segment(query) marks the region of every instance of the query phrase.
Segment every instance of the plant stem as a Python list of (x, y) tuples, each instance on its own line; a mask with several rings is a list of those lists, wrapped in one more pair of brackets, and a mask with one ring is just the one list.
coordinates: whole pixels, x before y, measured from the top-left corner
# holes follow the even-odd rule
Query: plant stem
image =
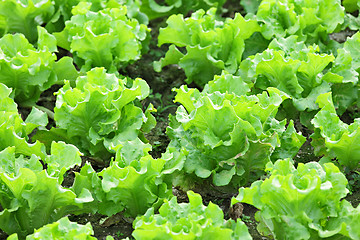
[(54, 112), (47, 108), (42, 106), (36, 105), (35, 104), (35, 108), (37, 108), (37, 109), (46, 113), (50, 119), (54, 120)]

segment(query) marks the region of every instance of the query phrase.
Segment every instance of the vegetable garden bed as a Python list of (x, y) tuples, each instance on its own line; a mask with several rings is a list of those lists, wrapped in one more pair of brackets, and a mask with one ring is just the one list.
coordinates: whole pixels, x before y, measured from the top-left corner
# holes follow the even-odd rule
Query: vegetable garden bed
[(83, 0), (65, 1), (35, 0), (29, 1), (7, 0), (0, 3), (0, 239), (63, 239), (183, 239), (360, 239), (360, 150), (359, 75), (360, 67), (359, 2), (354, 0), (304, 0), (222, 1)]

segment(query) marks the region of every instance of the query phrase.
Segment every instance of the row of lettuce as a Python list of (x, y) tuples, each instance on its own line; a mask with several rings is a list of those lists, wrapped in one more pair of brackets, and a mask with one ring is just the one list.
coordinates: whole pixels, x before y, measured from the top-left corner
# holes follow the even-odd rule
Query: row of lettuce
[[(245, 18), (238, 13), (232, 18), (221, 19), (218, 14), (224, 1), (166, 1), (166, 8), (153, 1), (29, 1), (25, 4), (16, 0), (0, 2), (0, 12), (4, 35), (0, 40), (0, 163), (0, 229), (10, 235), (9, 239), (41, 239), (50, 234), (55, 238), (79, 236), (92, 239), (91, 225), (81, 226), (66, 219), (69, 214), (98, 213), (108, 216), (120, 213), (135, 220), (133, 236), (137, 239), (252, 239), (242, 221), (225, 220), (222, 210), (214, 204), (204, 206), (200, 196), (188, 191), (189, 202), (178, 204), (172, 193), (173, 185), (188, 190), (202, 182), (211, 181), (214, 186), (241, 191), (231, 203), (243, 202), (254, 205), (259, 211), (256, 216), (260, 234), (277, 239), (360, 238), (360, 207), (355, 208), (343, 198), (347, 195), (347, 179), (341, 171), (359, 169), (359, 118), (348, 124), (341, 121), (339, 115), (357, 108), (360, 42), (359, 33), (341, 43), (330, 40), (329, 34), (346, 27), (357, 28), (357, 19), (347, 14), (338, 0), (301, 1), (281, 0), (254, 1), (245, 7), (250, 12)], [(174, 90), (177, 94), (174, 101), (180, 103), (175, 116), (170, 116), (167, 131), (170, 143), (161, 158), (155, 159), (149, 154), (151, 147), (145, 136), (157, 123), (151, 112), (157, 111), (151, 104), (144, 109), (141, 103), (151, 92), (146, 81), (119, 75), (118, 70), (141, 57), (149, 49), (150, 29), (146, 26), (147, 20), (200, 8), (187, 18), (180, 14), (169, 16), (166, 27), (159, 30), (158, 45), (170, 44), (168, 53), (153, 66), (157, 72), (169, 64), (177, 64), (185, 71), (187, 84), (193, 82), (200, 88), (183, 87)], [(307, 139), (293, 127), (295, 120), (314, 132), (310, 137), (317, 156), (321, 157), (321, 163), (294, 164), (292, 160)], [(41, 94), (55, 84), (63, 85), (57, 92), (54, 111), (37, 105)], [(64, 187), (65, 173), (76, 166), (80, 167), (71, 186)], [(96, 170), (90, 163), (82, 161), (82, 154), (108, 167)], [(33, 109), (24, 121), (19, 113), (18, 106)], [(357, 9), (357, 1), (343, 1), (348, 11)], [(73, 54), (57, 59), (58, 46)], [(49, 117), (57, 126), (47, 129)]]

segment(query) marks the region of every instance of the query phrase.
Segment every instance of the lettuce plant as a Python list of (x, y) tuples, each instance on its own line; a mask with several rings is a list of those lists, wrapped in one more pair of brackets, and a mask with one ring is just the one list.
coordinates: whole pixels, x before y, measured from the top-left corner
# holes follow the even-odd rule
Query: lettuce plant
[(133, 237), (136, 239), (206, 239), (252, 239), (245, 224), (239, 219), (235, 222), (234, 220), (224, 220), (224, 215), (221, 209), (216, 205), (210, 202), (208, 206), (203, 205), (201, 196), (189, 190), (187, 193), (189, 199), (189, 203), (182, 203), (178, 204), (175, 196), (170, 201), (166, 200), (164, 204), (160, 207), (158, 214), (154, 214), (154, 209), (150, 208), (143, 216), (136, 218), (133, 224), (134, 228)]
[(325, 42), (328, 41), (328, 34), (334, 32), (339, 24), (343, 23), (344, 19), (344, 9), (341, 5), (341, 0), (322, 0), (318, 1), (296, 0), (263, 0), (259, 6), (256, 15), (256, 19), (260, 22), (262, 22), (261, 32), (266, 39), (276, 38), (279, 39), (293, 35), (297, 35), (300, 40), (310, 43), (315, 43), (321, 40)]
[(355, 34), (355, 35), (347, 39), (342, 48), (337, 49), (337, 55), (330, 68), (327, 74), (328, 75), (326, 81), (332, 82), (331, 90), (336, 109), (338, 114), (341, 115), (345, 112), (348, 107), (355, 103), (358, 99), (358, 78), (360, 71), (360, 60), (359, 56), (360, 52), (360, 49), (358, 45), (360, 41), (359, 34)]
[[(60, 184), (63, 182), (63, 176), (67, 170), (77, 165), (81, 165), (80, 153), (77, 148), (72, 145), (69, 145), (62, 142), (52, 142), (51, 147), (51, 154), (45, 156), (42, 160), (46, 165), (47, 174), (52, 177), (57, 178)], [(0, 168), (7, 174), (12, 174), (17, 176), (20, 168), (28, 168), (32, 170), (41, 171), (43, 167), (39, 161), (40, 157), (35, 153), (30, 156), (22, 155), (17, 154), (18, 146), (12, 146), (4, 149), (2, 153), (1, 164)], [(15, 154), (20, 156), (15, 159)]]
[(148, 24), (148, 17), (144, 13), (140, 11), (140, 0), (54, 0), (54, 4), (56, 13), (53, 17), (50, 22), (46, 24), (46, 28), (51, 32), (58, 32), (62, 31), (65, 26), (65, 22), (71, 19), (73, 15), (72, 10), (75, 7), (81, 2), (86, 2), (91, 3), (90, 11), (96, 12), (102, 10), (106, 8), (120, 8), (125, 5), (127, 8), (127, 15), (129, 18), (133, 18), (137, 19), (140, 23)]
[[(69, 221), (68, 217), (64, 217), (54, 223), (48, 224), (38, 229), (32, 234), (26, 236), (26, 240), (34, 240), (51, 239), (55, 240), (68, 239), (96, 240), (96, 238), (91, 236), (95, 233), (94, 232), (90, 223), (88, 223), (85, 225), (78, 224), (74, 222)], [(7, 240), (18, 240), (18, 235), (14, 234), (7, 238)]]
[(153, 19), (165, 16), (169, 16), (173, 14), (181, 14), (186, 15), (190, 11), (195, 11), (200, 9), (207, 10), (213, 7), (220, 9), (225, 2), (225, 0), (200, 0), (196, 1), (186, 0), (165, 0), (164, 3), (160, 4), (153, 0), (140, 0), (140, 7), (141, 11), (145, 13), (149, 18), (150, 20)]
[(312, 121), (315, 127), (315, 133), (311, 136), (313, 140), (312, 144), (315, 148), (315, 152), (317, 155), (324, 156), (331, 159), (336, 159), (340, 165), (353, 170), (359, 167), (360, 159), (359, 153), (360, 149), (359, 143), (360, 137), (360, 119), (356, 118), (353, 123), (349, 125), (341, 121), (337, 114), (332, 100), (331, 93), (326, 93), (318, 96), (317, 102), (321, 110), (317, 113)]
[(41, 93), (56, 83), (60, 83), (65, 78), (72, 81), (75, 75), (75, 79), (77, 74), (70, 57), (64, 57), (58, 61), (54, 51), (56, 51), (56, 40), (53, 36), (46, 32), (44, 28), (38, 27), (39, 38), (37, 43), (38, 47), (36, 48), (27, 40), (23, 34), (7, 34), (0, 39), (0, 65), (1, 71), (0, 82), (14, 89), (13, 95), (17, 103), (21, 105), (28, 105), (32, 106), (39, 98)]
[[(146, 152), (150, 150), (144, 148), (142, 153), (132, 155), (131, 160), (121, 155), (119, 150), (115, 160), (111, 162), (110, 166), (98, 173), (94, 171), (91, 165), (87, 164), (81, 169), (80, 173), (76, 173), (74, 184), (71, 189), (79, 196), (85, 196), (91, 194), (93, 201), (84, 204), (84, 208), (91, 212), (98, 212), (107, 216), (111, 216), (117, 213), (122, 212), (125, 216), (134, 218), (145, 213), (149, 207), (153, 207), (157, 209), (162, 202), (172, 196), (171, 188), (167, 184), (162, 181), (161, 174), (164, 168), (165, 160), (161, 159), (154, 159)], [(136, 146), (133, 146), (133, 152), (134, 150)]]
[[(165, 164), (165, 160), (161, 159), (153, 159), (148, 153), (146, 156), (142, 157), (137, 161), (136, 160), (127, 165), (114, 162), (108, 167), (98, 174), (102, 177), (102, 188), (108, 201), (114, 205), (120, 206), (125, 210), (124, 214), (131, 217), (135, 217), (145, 213), (147, 209), (153, 206), (157, 208), (161, 204), (163, 200), (169, 198), (172, 194), (171, 189), (158, 177), (160, 176)], [(106, 215), (110, 215), (108, 211)]]
[(290, 115), (295, 115), (296, 118), (300, 111), (301, 117), (308, 115), (313, 116), (312, 112), (318, 111), (318, 106), (315, 99), (321, 94), (333, 90), (338, 101), (338, 112), (344, 112), (355, 100), (358, 95), (353, 93), (355, 86), (358, 81), (358, 73), (352, 68), (352, 59), (346, 50), (340, 50), (336, 59), (332, 54), (320, 54), (318, 45), (307, 46), (296, 36), (292, 36), (285, 39), (275, 39), (269, 44), (269, 48), (263, 52), (249, 57), (241, 63), (238, 73), (243, 79), (251, 79), (255, 82), (253, 92), (262, 91), (269, 87), (275, 87), (289, 95), (293, 106), (296, 108), (294, 112), (290, 107), (284, 110)]
[(360, 9), (360, 2), (356, 0), (343, 0), (342, 3), (347, 13), (345, 16), (345, 19), (343, 24), (342, 25), (341, 29), (343, 30), (347, 28), (353, 30), (357, 31), (360, 25), (360, 20), (359, 16), (354, 16), (357, 14), (354, 14), (356, 11)]
[[(151, 104), (144, 114), (141, 108), (137, 107), (134, 103), (136, 99), (140, 100), (145, 98), (149, 93), (149, 88), (146, 82), (140, 78), (133, 81), (128, 81), (125, 79), (120, 79), (114, 74), (108, 74), (104, 68), (95, 68), (90, 71), (84, 76), (79, 77), (76, 81), (76, 87), (71, 87), (71, 83), (67, 81), (63, 87), (56, 93), (57, 97), (54, 117), (56, 122), (57, 128), (50, 129), (50, 132), (45, 131), (39, 132), (39, 139), (41, 139), (41, 134), (48, 136), (42, 141), (48, 141), (49, 139), (66, 141), (75, 145), (84, 153), (105, 159), (109, 158), (111, 149), (120, 144), (126, 145), (135, 140), (145, 132), (150, 130), (155, 124), (155, 118), (149, 113), (153, 111)], [(126, 87), (126, 84), (132, 84), (132, 87)]]
[(44, 161), (48, 166), (48, 170), (43, 170), (43, 166), (36, 155), (33, 155), (29, 158), (23, 155), (15, 155), (15, 147), (9, 147), (0, 152), (0, 204), (1, 208), (0, 215), (0, 228), (8, 234), (17, 233), (20, 238), (32, 233), (34, 229), (39, 228), (46, 224), (53, 222), (68, 214), (77, 212), (81, 213), (82, 204), (92, 200), (84, 194), (78, 197), (70, 190), (65, 188), (60, 185), (63, 179), (63, 174), (70, 168), (81, 163), (79, 151), (73, 146), (66, 145), (63, 143), (52, 143), (51, 155), (47, 155)]
[[(82, 0), (55, 0), (55, 7), (59, 12), (62, 17), (65, 21), (70, 19), (72, 15), (71, 11), (73, 7), (77, 5), (81, 2), (91, 2), (92, 4), (90, 11), (99, 11), (106, 8), (118, 8), (125, 5), (128, 10), (127, 14), (129, 18), (135, 18), (142, 23), (147, 24), (149, 20), (155, 19), (161, 17), (169, 16), (173, 14), (182, 14), (186, 15), (188, 12), (193, 11), (200, 9), (208, 10), (212, 7), (220, 9), (225, 2), (225, 0), (216, 1), (214, 0), (200, 0), (196, 1), (184, 0), (167, 0), (162, 3), (159, 3), (153, 0)], [(51, 19), (55, 21), (59, 19)], [(56, 23), (60, 25), (60, 22)]]
[[(209, 93), (205, 91), (201, 93), (195, 89), (189, 89), (184, 86), (176, 90), (177, 94), (175, 101), (183, 104), (177, 109), (176, 117), (171, 117), (167, 133), (171, 140), (165, 157), (168, 161), (167, 165), (181, 170), (180, 174), (189, 177), (191, 183), (191, 178), (208, 178), (212, 176), (213, 183), (217, 186), (229, 185), (234, 186), (244, 185), (248, 182), (255, 180), (264, 173), (265, 165), (271, 158), (275, 160), (280, 157), (293, 157), (306, 139), (296, 131), (292, 121), (286, 126), (286, 120), (279, 122), (275, 118), (278, 109), (283, 100), (288, 99), (287, 95), (275, 88), (269, 88), (261, 94), (248, 96), (244, 95), (238, 96), (234, 94), (215, 92)], [(178, 155), (174, 151), (178, 151), (182, 154)]]
[(134, 19), (129, 19), (126, 15), (128, 9), (124, 6), (119, 6), (119, 8), (108, 8), (95, 12), (90, 10), (92, 3), (86, 2), (80, 2), (80, 4), (73, 8), (72, 13), (73, 15), (69, 21), (66, 21), (64, 30), (59, 33), (54, 33), (58, 41), (58, 45), (63, 48), (70, 51), (74, 57), (74, 61), (83, 72), (87, 71), (94, 67), (104, 67), (111, 72), (115, 72), (126, 63), (140, 58), (149, 30), (144, 24), (140, 24)]
[(39, 26), (50, 21), (54, 14), (55, 10), (53, 4), (51, 0), (30, 0), (26, 1), (18, 0), (2, 0), (0, 3), (0, 18), (2, 23), (0, 27), (1, 34), (11, 33), (10, 34), (16, 33), (20, 33), (24, 34), (31, 43), (35, 43), (38, 37), (37, 30), (38, 32), (37, 26)]
[[(158, 45), (160, 46), (167, 43), (171, 44), (167, 53), (160, 61), (154, 63), (155, 70), (160, 72), (162, 67), (172, 64), (177, 64), (184, 69), (187, 79), (187, 83), (193, 82), (202, 87), (209, 81), (213, 79), (214, 75), (220, 74), (223, 69), (230, 73), (235, 73), (240, 64), (245, 47), (244, 41), (250, 37), (255, 32), (261, 31), (255, 20), (245, 20), (238, 12), (233, 19), (228, 18), (224, 21), (219, 21), (215, 15), (216, 9), (212, 8), (205, 14), (205, 10), (200, 10), (192, 14), (191, 17), (184, 19), (183, 15), (173, 15), (168, 18), (167, 22), (168, 26), (160, 29), (158, 40)], [(186, 52), (182, 53), (179, 49), (181, 47), (186, 47)]]
[(238, 197), (232, 199), (232, 204), (239, 202), (250, 204), (259, 209), (255, 216), (256, 220), (260, 222), (257, 229), (264, 235), (276, 239), (320, 239), (324, 238), (339, 239), (349, 237), (349, 239), (360, 239), (359, 224), (358, 220), (360, 217), (360, 207), (354, 209), (348, 201), (342, 200), (348, 192), (346, 187), (347, 183), (346, 178), (335, 165), (331, 163), (327, 163), (322, 166), (316, 162), (312, 162), (305, 164), (299, 163), (296, 170), (291, 160), (278, 160), (275, 164), (269, 163), (266, 170), (270, 172), (269, 178), (252, 183), (251, 187), (247, 188), (240, 188)]
[(17, 109), (17, 105), (11, 97), (9, 97), (12, 91), (7, 87), (4, 84), (0, 83), (0, 151), (6, 148), (11, 146), (16, 147), (16, 154), (22, 154), (28, 156), (34, 154), (42, 158), (46, 157), (45, 156), (45, 151), (44, 147), (40, 142), (30, 143), (28, 136), (35, 128), (40, 127), (44, 127), (47, 123), (47, 117), (44, 113), (40, 111), (35, 108), (34, 107), (24, 123)]
[(347, 12), (351, 12), (350, 13), (355, 11), (359, 9), (359, 4), (360, 2), (356, 0), (343, 0), (342, 3), (342, 4)]
[(344, 49), (347, 53), (347, 54), (351, 56), (351, 58), (354, 71), (355, 70), (358, 72), (360, 72), (360, 49), (359, 45), (360, 41), (360, 33), (357, 33), (352, 36), (353, 37), (348, 38), (344, 44)]

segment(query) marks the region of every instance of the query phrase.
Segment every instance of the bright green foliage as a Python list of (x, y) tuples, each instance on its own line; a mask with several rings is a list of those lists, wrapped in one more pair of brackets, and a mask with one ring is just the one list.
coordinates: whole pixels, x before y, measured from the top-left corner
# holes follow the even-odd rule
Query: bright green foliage
[(124, 5), (128, 8), (127, 15), (130, 18), (136, 18), (140, 23), (147, 24), (148, 22), (148, 18), (145, 14), (140, 11), (140, 0), (54, 0), (54, 5), (57, 12), (52, 19), (51, 22), (46, 25), (46, 28), (50, 30), (51, 32), (60, 31), (65, 27), (65, 21), (70, 20), (73, 15), (71, 10), (81, 2), (91, 3), (90, 11), (96, 12), (102, 10), (106, 8), (120, 8)]
[(295, 131), (292, 121), (286, 130), (286, 120), (279, 122), (275, 118), (278, 108), (283, 101), (288, 98), (286, 94), (274, 88), (270, 88), (261, 94), (249, 96), (244, 95), (224, 94), (217, 92), (209, 93), (205, 92), (201, 93), (195, 89), (189, 89), (184, 86), (177, 90), (176, 101), (182, 104), (177, 110), (176, 117), (170, 118), (170, 125), (166, 132), (171, 140), (167, 154), (171, 154), (174, 148), (183, 153), (183, 157), (169, 157), (168, 166), (180, 165), (184, 168), (180, 175), (189, 174), (193, 177), (207, 178), (212, 175), (213, 181), (216, 186), (221, 186), (230, 184), (236, 187), (255, 180), (264, 173), (266, 163), (270, 161), (271, 156), (275, 149), (281, 147), (284, 152), (279, 152), (272, 157), (291, 157), (295, 155), (305, 140), (303, 136)]
[(349, 29), (353, 30), (357, 32), (360, 27), (360, 18), (357, 14), (357, 17), (353, 12), (357, 13), (355, 12), (360, 9), (360, 1), (358, 0), (343, 0), (343, 5), (345, 8), (347, 12), (352, 12), (352, 13), (348, 13), (345, 15), (344, 22), (341, 27), (341, 30)]
[(163, 240), (172, 239), (176, 240), (189, 239), (222, 239), (226, 240), (231, 239), (252, 239), (245, 224), (239, 218), (237, 222), (230, 220), (225, 221), (223, 211), (216, 205), (210, 202), (208, 206), (203, 205), (201, 196), (189, 190), (187, 193), (189, 199), (189, 203), (182, 203), (178, 204), (175, 196), (169, 201), (165, 200), (165, 203), (159, 208), (159, 214), (154, 214), (154, 209), (150, 208), (145, 215), (137, 218), (136, 219), (133, 224), (134, 228), (133, 237), (136, 239), (159, 239)]
[(161, 3), (158, 2), (160, 1), (150, 0), (82, 0), (55, 0), (55, 7), (60, 10), (61, 14), (66, 21), (72, 17), (71, 11), (72, 7), (76, 6), (79, 2), (91, 2), (92, 4), (91, 11), (98, 11), (107, 8), (118, 8), (124, 5), (128, 8), (128, 17), (138, 19), (142, 23), (147, 23), (149, 19), (151, 20), (157, 18), (171, 15), (180, 13), (185, 15), (189, 12), (201, 9), (207, 10), (213, 7), (220, 9), (225, 2), (225, 0), (200, 0), (196, 1), (186, 0), (166, 0)]
[(98, 174), (102, 177), (102, 188), (105, 193), (106, 199), (110, 205), (110, 206), (102, 208), (107, 210), (103, 213), (109, 216), (118, 212), (110, 212), (112, 206), (120, 207), (125, 210), (124, 214), (131, 217), (135, 217), (144, 214), (146, 210), (153, 206), (159, 206), (163, 200), (172, 196), (171, 188), (161, 181), (159, 177), (163, 169), (165, 162), (163, 159), (153, 159), (148, 153), (146, 156), (142, 157), (138, 160), (134, 160), (130, 164), (126, 165), (117, 162), (117, 158), (110, 166)]
[(303, 0), (263, 0), (258, 8), (256, 19), (263, 23), (261, 31), (266, 39), (270, 39), (274, 37), (278, 39), (292, 35), (297, 35), (300, 40), (312, 43), (318, 42), (319, 40), (328, 41), (328, 34), (334, 32), (338, 25), (344, 22), (344, 9), (341, 5), (341, 0), (321, 0), (317, 1)]
[(118, 0), (91, 0), (93, 1), (85, 0), (54, 0), (55, 8), (59, 11), (59, 15), (58, 17), (62, 16), (63, 17), (62, 21), (65, 21), (70, 20), (73, 15), (72, 10), (75, 7), (81, 2), (86, 3), (84, 4), (91, 3), (89, 10), (96, 12), (106, 8), (120, 7), (121, 5), (124, 1)]
[[(80, 153), (77, 148), (71, 145), (64, 144), (63, 142), (52, 142), (51, 151), (51, 155), (46, 155), (44, 162), (47, 166), (47, 171), (48, 175), (52, 177), (57, 178), (60, 184), (62, 183), (65, 172), (76, 165), (80, 166), (81, 162)], [(39, 161), (40, 157), (32, 154), (28, 160), (28, 156), (20, 155), (19, 157), (15, 157), (15, 153), (17, 153), (17, 146), (13, 146), (4, 149), (0, 154), (0, 169), (5, 173), (11, 175), (17, 176), (21, 168), (28, 168), (34, 171), (41, 171), (43, 168), (42, 164)]]
[[(222, 70), (234, 74), (240, 64), (245, 47), (244, 40), (249, 38), (255, 32), (260, 31), (260, 28), (255, 20), (245, 20), (238, 12), (233, 19), (228, 18), (224, 21), (219, 21), (215, 15), (216, 9), (212, 8), (205, 14), (205, 10), (200, 10), (192, 14), (191, 17), (184, 19), (182, 15), (173, 15), (168, 18), (167, 22), (168, 26), (160, 29), (158, 40), (158, 45), (160, 46), (166, 43), (172, 44), (169, 49), (164, 58), (159, 61), (154, 63), (155, 70), (160, 72), (162, 67), (171, 64), (177, 64), (184, 69), (188, 83), (195, 82), (198, 86), (203, 86), (209, 81), (213, 79), (214, 75), (220, 74)], [(186, 53), (184, 54), (176, 47), (186, 47)]]
[(112, 214), (116, 214), (113, 212), (119, 212), (124, 209), (120, 206), (115, 206), (106, 201), (104, 192), (101, 187), (101, 180), (98, 176), (98, 173), (94, 171), (90, 163), (86, 163), (81, 169), (79, 173), (75, 172), (75, 177), (73, 185), (70, 189), (80, 198), (87, 199), (87, 200), (83, 205), (83, 212), (92, 213), (100, 212), (104, 214), (104, 212), (108, 211)]
[[(358, 73), (351, 69), (351, 55), (344, 51), (340, 50), (336, 59), (332, 54), (319, 54), (319, 47), (315, 45), (307, 47), (304, 42), (300, 41), (297, 36), (292, 36), (285, 39), (278, 40), (274, 39), (270, 44), (268, 49), (261, 53), (251, 56), (242, 62), (240, 67), (238, 73), (243, 79), (253, 79), (255, 89), (252, 91), (264, 90), (268, 87), (275, 87), (289, 95), (296, 110), (301, 112), (306, 111), (310, 112), (319, 109), (315, 102), (319, 94), (334, 90), (341, 106), (339, 110), (343, 112), (355, 101), (354, 94), (349, 95), (348, 89), (354, 89), (354, 84), (358, 81), (357, 77)], [(330, 70), (326, 67), (331, 66)]]
[(86, 76), (79, 77), (76, 81), (76, 87), (72, 88), (69, 82), (66, 82), (64, 87), (57, 92), (57, 98), (55, 110), (55, 119), (58, 129), (53, 129), (48, 133), (55, 138), (60, 135), (66, 141), (75, 145), (84, 153), (94, 155), (106, 159), (109, 155), (108, 151), (120, 144), (124, 145), (126, 142), (136, 140), (141, 132), (143, 125), (148, 131), (153, 126), (147, 126), (147, 122), (150, 121), (150, 125), (154, 124), (154, 120), (152, 114), (143, 113), (142, 109), (134, 105), (134, 100), (138, 99), (142, 101), (149, 93), (149, 87), (145, 81), (141, 79), (137, 79), (133, 81), (131, 88), (125, 87), (126, 79), (118, 79), (115, 74), (107, 74), (104, 68), (95, 68), (88, 72)]
[(315, 152), (319, 155), (324, 155), (331, 158), (336, 158), (341, 166), (347, 167), (351, 169), (355, 169), (359, 167), (360, 159), (360, 118), (355, 119), (353, 123), (349, 125), (341, 121), (336, 112), (333, 103), (330, 92), (319, 96), (317, 102), (321, 110), (317, 113), (312, 121), (316, 129), (312, 137), (314, 141), (313, 146), (319, 151)]
[(62, 142), (52, 142), (51, 147), (51, 154), (46, 157), (44, 161), (47, 166), (47, 173), (52, 177), (57, 178), (60, 185), (63, 181), (65, 172), (76, 165), (81, 166), (81, 160), (80, 156), (81, 154), (76, 147), (72, 145), (68, 145)]
[(13, 99), (9, 97), (11, 90), (7, 87), (4, 84), (0, 83), (0, 147), (0, 151), (8, 147), (12, 146), (16, 147), (16, 153), (23, 154), (27, 156), (34, 154), (42, 158), (46, 157), (45, 156), (45, 151), (44, 147), (40, 142), (36, 142), (32, 144), (28, 143), (28, 139), (27, 135), (31, 133), (34, 129), (40, 126), (45, 126), (47, 123), (47, 116), (42, 112), (34, 108), (32, 110), (25, 122), (22, 119), (19, 113), (18, 114), (17, 106)]
[(144, 25), (139, 23), (134, 19), (130, 19), (126, 16), (127, 10), (125, 6), (121, 6), (118, 8), (107, 8), (97, 12), (90, 11), (92, 4), (87, 2), (82, 2), (73, 9), (72, 12), (74, 16), (70, 20), (65, 23), (65, 27), (63, 31), (59, 33), (54, 33), (58, 41), (59, 46), (72, 52), (74, 56), (74, 62), (80, 67), (83, 72), (90, 70), (93, 67), (104, 67), (111, 72), (115, 72), (125, 64), (133, 60), (139, 59), (141, 55), (143, 46), (142, 43), (146, 40), (149, 29)]
[(260, 4), (262, 0), (240, 0), (240, 3), (243, 7), (246, 12), (247, 13), (256, 14), (257, 11)]
[(74, 146), (53, 142), (51, 150), (51, 155), (47, 155), (43, 162), (47, 164), (47, 169), (43, 171), (43, 166), (39, 157), (34, 154), (29, 157), (22, 155), (16, 154), (17, 147), (9, 147), (0, 152), (0, 204), (1, 208), (0, 215), (0, 228), (8, 234), (17, 233), (21, 239), (33, 232), (34, 229), (55, 221), (70, 213), (82, 213), (83, 204), (92, 201), (91, 195), (82, 194), (77, 197), (74, 192), (61, 186), (65, 172), (76, 165), (80, 166), (81, 162), (79, 151)]
[(360, 41), (360, 33), (356, 33), (350, 38), (348, 38), (344, 44), (344, 50), (347, 51), (347, 55), (351, 56), (351, 60), (352, 66), (357, 72), (360, 72), (360, 45), (359, 47)]
[[(28, 234), (32, 233), (34, 229), (57, 220), (76, 209), (75, 194), (69, 190), (64, 189), (58, 182), (57, 179), (49, 177), (45, 170), (39, 171), (39, 169), (33, 170), (26, 168), (19, 168), (17, 174), (9, 174), (1, 170), (0, 175), (0, 203), (2, 207), (0, 214), (0, 228), (8, 234), (16, 233), (22, 238)], [(9, 154), (7, 150), (4, 150), (1, 155), (5, 153)], [(12, 153), (14, 159), (13, 150)]]
[(18, 156), (18, 157), (15, 155), (16, 151), (16, 147), (8, 147), (6, 148), (0, 152), (0, 171), (8, 175), (18, 176), (21, 168), (27, 168), (33, 170), (31, 171), (39, 172), (43, 170), (43, 167), (39, 159), (35, 154), (31, 155), (31, 157), (30, 158), (23, 155)]
[(240, 188), (238, 197), (232, 199), (232, 204), (238, 202), (242, 202), (253, 205), (260, 210), (256, 213), (255, 218), (259, 221), (258, 230), (265, 236), (270, 236), (275, 239), (319, 239), (329, 237), (334, 237), (330, 239), (340, 239), (345, 236), (360, 240), (359, 223), (355, 221), (360, 217), (360, 208), (354, 209), (346, 200), (342, 200), (348, 192), (346, 187), (347, 183), (346, 178), (334, 164), (330, 163), (326, 163), (322, 166), (316, 162), (312, 162), (305, 164), (299, 163), (296, 170), (292, 162), (293, 161), (289, 160), (278, 160), (275, 164), (269, 163), (267, 169), (271, 175), (268, 179), (254, 182), (250, 188)]
[(33, 230), (46, 224), (57, 220), (67, 214), (69, 214), (74, 206), (76, 197), (74, 193), (61, 187), (57, 180), (48, 176), (45, 170), (39, 172), (35, 172), (27, 168), (21, 168), (17, 176), (10, 176), (2, 172), (0, 174), (0, 181), (1, 189), (0, 193), (1, 205), (3, 209), (0, 213), (0, 228), (8, 234), (17, 233), (22, 237), (33, 232)]
[(337, 51), (337, 56), (332, 65), (329, 71), (325, 77), (325, 81), (329, 81), (333, 82), (331, 89), (335, 106), (339, 115), (342, 115), (348, 107), (358, 100), (358, 89), (357, 85), (358, 81), (358, 77), (360, 70), (360, 49), (358, 45), (360, 44), (359, 34), (355, 34), (345, 42), (343, 48), (339, 48)]
[(86, 195), (91, 192), (91, 197), (94, 201), (84, 204), (84, 207), (90, 212), (98, 212), (110, 216), (123, 211), (125, 215), (134, 218), (145, 213), (148, 208), (153, 207), (157, 208), (164, 200), (170, 198), (172, 195), (171, 189), (161, 180), (160, 176), (166, 160), (160, 159), (153, 159), (146, 151), (138, 156), (134, 154), (131, 162), (126, 163), (126, 160), (118, 155), (108, 168), (103, 169), (100, 173), (96, 173), (89, 164), (85, 165), (79, 174), (76, 174), (75, 181), (72, 190), (79, 196)]
[(224, 71), (219, 75), (215, 75), (213, 80), (208, 82), (205, 86), (203, 92), (210, 93), (212, 93), (218, 91), (221, 93), (225, 93), (234, 94), (239, 96), (244, 95), (249, 95), (252, 87), (254, 86), (253, 82), (245, 82), (245, 80), (249, 81), (249, 79), (247, 79), (243, 80), (241, 77), (230, 74), (225, 71)]
[(163, 4), (159, 4), (154, 0), (141, 0), (140, 2), (141, 8), (140, 6), (141, 11), (145, 13), (149, 18), (150, 20), (153, 19), (165, 16), (169, 16), (173, 14), (177, 14), (179, 13), (185, 15), (190, 11), (193, 11), (201, 9), (205, 10), (205, 11), (213, 7), (220, 9), (225, 2), (225, 0), (199, 0), (195, 1), (189, 0), (165, 0)]
[[(69, 145), (62, 142), (52, 142), (51, 149), (51, 155), (46, 155), (44, 159), (45, 160), (41, 159), (46, 165), (47, 172), (49, 176), (59, 179), (59, 183), (62, 183), (62, 178), (65, 172), (76, 165), (80, 166), (81, 162), (80, 153), (77, 148), (72, 145)], [(5, 173), (10, 175), (13, 174), (17, 176), (20, 168), (28, 168), (34, 171), (40, 171), (43, 169), (43, 165), (37, 161), (41, 158), (33, 153), (30, 157), (22, 154), (18, 155), (16, 147), (12, 146), (5, 149), (1, 153), (1, 159), (2, 164), (0, 169), (2, 169)]]
[(52, 1), (48, 0), (29, 0), (25, 1), (21, 0), (0, 0), (0, 27), (1, 35), (8, 33), (12, 34), (15, 33), (21, 33), (25, 35), (28, 40), (32, 43), (36, 42), (38, 37), (37, 30), (38, 32), (37, 26), (39, 26), (50, 21), (53, 15), (55, 10)]
[[(83, 225), (78, 224), (75, 222), (71, 222), (66, 216), (56, 222), (46, 225), (38, 229), (32, 234), (27, 236), (25, 240), (45, 240), (43, 239), (52, 240), (61, 240), (65, 239), (84, 240), (96, 240), (96, 238), (91, 236), (94, 232), (90, 223)], [(10, 236), (7, 240), (16, 240), (19, 238), (15, 234)]]
[(358, 0), (343, 0), (342, 3), (342, 5), (346, 8), (344, 9), (348, 12), (356, 12), (354, 11), (359, 10), (360, 1)]
[(27, 41), (24, 35), (20, 34), (7, 34), (0, 39), (0, 67), (1, 69), (0, 82), (14, 89), (14, 93), (13, 94), (16, 102), (21, 105), (33, 105), (39, 98), (41, 93), (56, 83), (60, 83), (65, 78), (72, 80), (77, 74), (70, 58), (65, 57), (56, 62), (57, 57), (53, 52), (57, 50), (56, 45), (56, 39), (51, 35), (47, 33), (45, 29), (38, 27), (39, 36), (37, 49)]

